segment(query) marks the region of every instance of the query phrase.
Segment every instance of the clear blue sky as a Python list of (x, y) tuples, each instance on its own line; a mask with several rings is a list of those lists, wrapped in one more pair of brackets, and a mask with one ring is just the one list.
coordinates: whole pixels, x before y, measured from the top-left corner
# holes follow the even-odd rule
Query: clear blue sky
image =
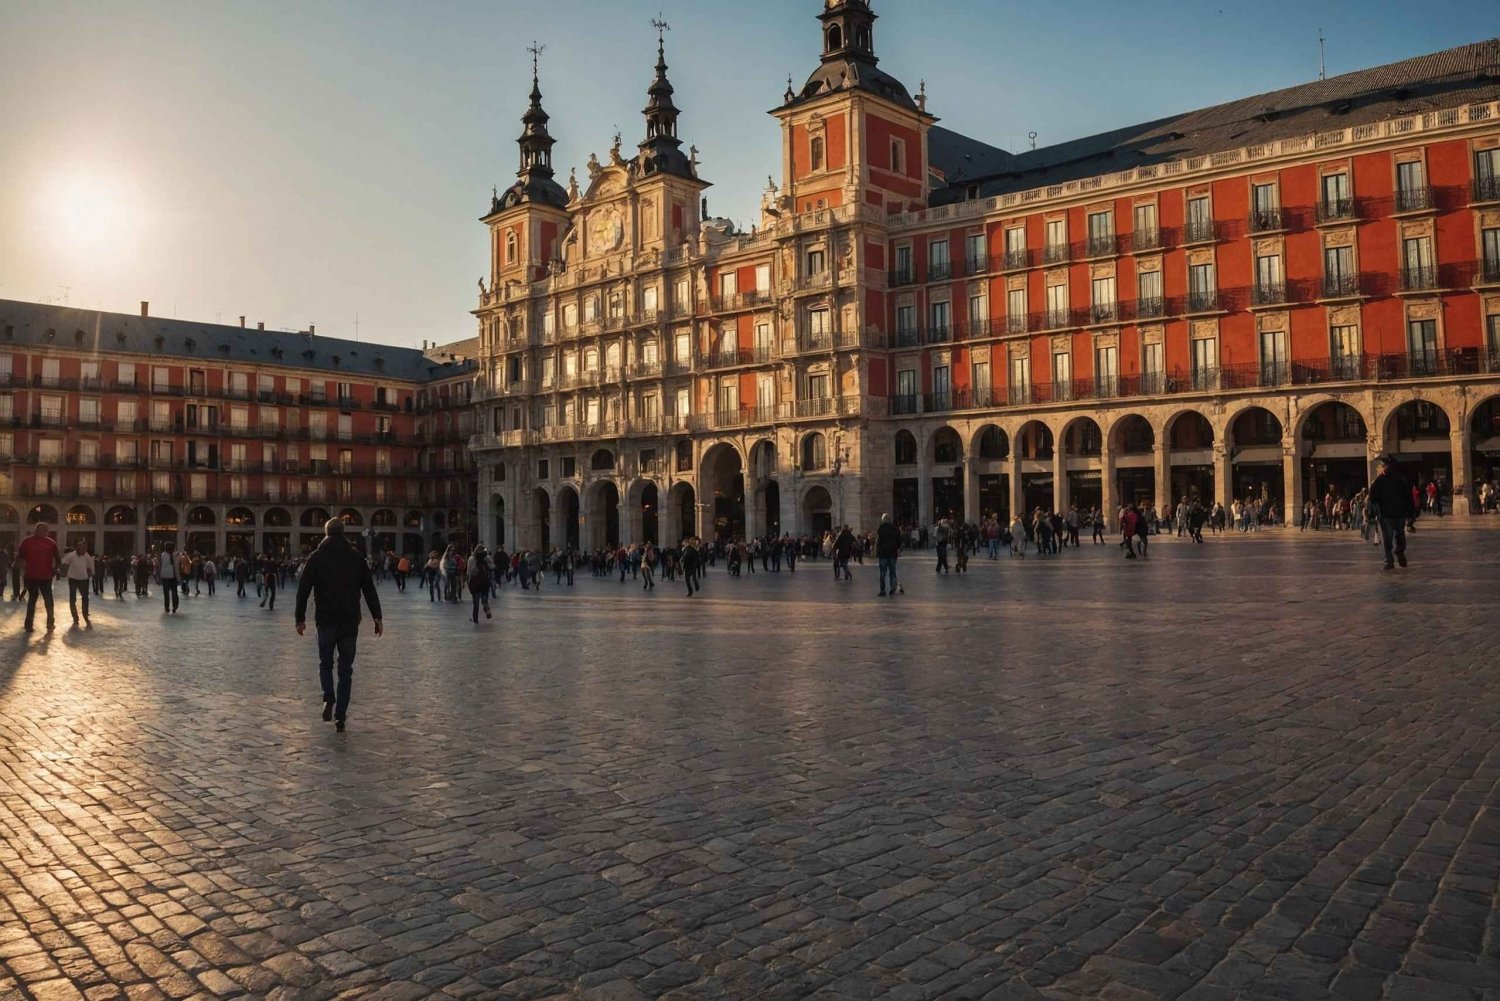
[[(801, 83), (817, 63), (819, 0), (625, 0), (396, 2), (293, 2), (0, 0), (0, 36), (8, 41), (0, 69), (0, 296), (133, 312), (147, 298), (157, 314), (234, 323), (241, 313), (272, 328), (316, 327), (322, 333), (363, 339), (406, 344), (471, 336), (475, 280), (488, 269), (481, 216), (493, 186), (511, 181), (530, 73), (526, 47), (534, 36), (545, 44), (543, 84), (562, 180), (621, 129), (628, 151), (639, 139), (656, 41), (648, 20), (660, 9), (672, 24), (667, 46), (685, 140), (698, 146), (713, 213), (752, 223), (766, 175), (779, 171), (778, 130), (766, 111), (780, 102), (789, 72)], [(1475, 41), (1500, 32), (1500, 10), (1492, 0), (1260, 0), (1135, 0), (880, 0), (876, 44), (884, 66), (913, 88), (926, 78), (931, 109), (948, 126), (1009, 149), (1023, 148), (1032, 129), (1043, 145), (1316, 78), (1319, 26), (1326, 32), (1329, 75)]]

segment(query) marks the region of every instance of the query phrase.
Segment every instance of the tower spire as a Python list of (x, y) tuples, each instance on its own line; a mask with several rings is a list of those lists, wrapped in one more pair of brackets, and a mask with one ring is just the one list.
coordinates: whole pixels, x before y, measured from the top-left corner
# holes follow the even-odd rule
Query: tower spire
[(529, 105), (522, 118), (523, 132), (518, 140), (519, 152), (518, 181), (494, 201), (495, 210), (526, 202), (539, 202), (564, 207), (568, 200), (566, 192), (555, 182), (552, 161), (552, 152), (555, 142), (548, 129), (550, 118), (543, 107), (539, 79), (539, 59), (546, 47), (534, 41), (527, 49), (532, 58), (533, 69)]
[(674, 90), (667, 76), (668, 66), (665, 59), (664, 46), (665, 33), (670, 30), (670, 26), (660, 14), (650, 22), (658, 34), (658, 57), (655, 68), (655, 76), (648, 90), (648, 103), (644, 110), (647, 129), (646, 139), (639, 144), (640, 154), (639, 163), (643, 174), (669, 173), (691, 178), (692, 170), (689, 161), (682, 153), (677, 124), (680, 113), (673, 100)]

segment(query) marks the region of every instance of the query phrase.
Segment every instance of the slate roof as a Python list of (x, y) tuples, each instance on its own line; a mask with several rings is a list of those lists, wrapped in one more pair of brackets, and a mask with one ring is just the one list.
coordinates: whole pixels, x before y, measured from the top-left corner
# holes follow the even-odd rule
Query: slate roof
[[(0, 351), (17, 344), (32, 347), (56, 346), (72, 350), (92, 350), (102, 355), (133, 354), (201, 360), (205, 365), (229, 362), (254, 366), (322, 369), (330, 372), (401, 381), (424, 382), (455, 377), (478, 368), (471, 355), (464, 362), (436, 361), (420, 349), (358, 342), (321, 336), (81, 309), (65, 306), (0, 299)], [(438, 349), (445, 354), (457, 344)]]
[[(987, 197), (1330, 130), (1371, 123), (1428, 111), (1496, 100), (1500, 95), (1500, 37), (1451, 49), (1303, 84), (1019, 154), (1008, 154), (991, 146), (995, 167), (986, 176), (971, 172), (957, 178), (949, 173), (947, 187), (934, 191), (931, 204), (942, 205), (963, 199), (967, 185), (979, 182), (979, 197)], [(938, 152), (930, 152), (931, 162), (947, 173), (949, 165), (962, 165), (962, 142), (985, 145), (953, 133), (938, 140)]]

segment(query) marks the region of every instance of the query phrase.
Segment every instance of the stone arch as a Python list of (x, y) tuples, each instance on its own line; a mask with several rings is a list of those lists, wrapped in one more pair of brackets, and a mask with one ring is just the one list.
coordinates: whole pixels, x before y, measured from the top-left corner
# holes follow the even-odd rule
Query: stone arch
[(200, 505), (189, 509), (187, 515), (187, 525), (195, 527), (209, 527), (217, 524), (217, 518), (212, 509), (206, 506)]
[(1358, 441), (1363, 445), (1368, 435), (1369, 422), (1367, 416), (1358, 408), (1345, 401), (1327, 397), (1304, 409), (1300, 418), (1298, 439), (1312, 442), (1335, 441)]
[(1268, 408), (1258, 404), (1251, 404), (1241, 407), (1227, 416), (1225, 422), (1226, 430), (1225, 445), (1232, 450), (1239, 448), (1280, 446), (1285, 434), (1285, 427), (1280, 417)]
[(801, 500), (802, 521), (803, 533), (810, 537), (816, 537), (833, 528), (833, 499), (827, 487), (820, 484), (813, 484), (804, 490)]
[(983, 424), (975, 432), (971, 441), (971, 455), (974, 459), (984, 461), (997, 461), (1009, 458), (1011, 449), (1010, 437), (1004, 429), (996, 424)]
[(356, 509), (350, 508), (345, 508), (340, 511), (338, 517), (347, 526), (358, 527), (362, 527), (364, 523), (363, 517)]
[(552, 543), (554, 547), (580, 548), (581, 540), (579, 517), (581, 513), (581, 500), (575, 487), (569, 484), (561, 486), (557, 491), (553, 504), (552, 523), (554, 529)]
[(1164, 436), (1170, 449), (1176, 451), (1210, 449), (1219, 438), (1211, 420), (1198, 409), (1187, 408), (1173, 413), (1164, 424)]
[(264, 513), (263, 520), (265, 527), (291, 527), (292, 519), (289, 512), (285, 508), (279, 507), (270, 507)]
[(1435, 400), (1425, 397), (1410, 397), (1393, 405), (1387, 410), (1383, 423), (1383, 440), (1391, 447), (1395, 447), (1402, 439), (1446, 438), (1450, 436), (1454, 422), (1447, 407)]
[(50, 526), (57, 526), (60, 520), (57, 508), (49, 504), (41, 503), (32, 507), (27, 516), (28, 524), (46, 523)]
[(630, 527), (629, 533), (632, 540), (661, 545), (661, 491), (655, 480), (642, 478), (634, 481), (627, 488), (625, 505)]
[(963, 461), (965, 450), (962, 436), (952, 425), (942, 424), (935, 428), (927, 438), (924, 447), (928, 461), (935, 466), (954, 465)]
[(754, 478), (763, 479), (777, 475), (777, 447), (775, 441), (770, 438), (764, 438), (755, 442), (749, 450), (750, 460), (749, 468)]
[(590, 458), (590, 470), (607, 472), (615, 469), (616, 461), (614, 453), (609, 449), (601, 448), (594, 451)]
[(390, 509), (379, 509), (372, 513), (370, 521), (371, 525), (375, 527), (386, 528), (394, 528), (398, 526), (398, 521), (395, 511)]
[(19, 511), (13, 506), (7, 503), (0, 503), (0, 524), (18, 523), (20, 519)]
[(304, 510), (300, 519), (301, 526), (305, 528), (322, 528), (332, 517), (328, 510), (320, 507), (311, 507)]
[(149, 518), (150, 524), (155, 528), (169, 528), (174, 531), (179, 525), (179, 516), (175, 506), (166, 504), (160, 504), (151, 509)]
[(1024, 423), (1016, 433), (1014, 454), (1020, 458), (1028, 460), (1052, 460), (1054, 453), (1054, 437), (1051, 427), (1039, 420), (1031, 420)]
[(893, 461), (898, 466), (918, 464), (918, 448), (915, 436), (909, 429), (900, 428), (893, 437)]
[(843, 40), (841, 27), (836, 23), (829, 25), (826, 35), (826, 45), (827, 51), (832, 52), (839, 50), (843, 47)]
[[(138, 513), (134, 507), (126, 505), (114, 505), (106, 511), (104, 522), (106, 526), (132, 526), (138, 523)], [(0, 522), (5, 522), (4, 511), (0, 509)]]
[(804, 435), (800, 440), (798, 450), (800, 465), (804, 473), (824, 470), (828, 468), (827, 446), (826, 437), (822, 432), (813, 431)]
[(678, 480), (668, 492), (667, 511), (665, 522), (666, 533), (663, 537), (666, 545), (672, 545), (697, 534), (697, 494), (693, 485), (685, 480)]
[(225, 518), (226, 525), (244, 528), (253, 528), (256, 523), (255, 513), (248, 507), (234, 507), (227, 512)]
[(89, 505), (78, 504), (69, 508), (66, 515), (67, 525), (97, 525), (97, 512)]
[(1111, 452), (1122, 455), (1140, 455), (1152, 453), (1157, 440), (1156, 430), (1147, 418), (1137, 413), (1129, 413), (1118, 418), (1110, 426), (1109, 438)]
[(704, 453), (700, 468), (699, 483), (703, 500), (708, 506), (705, 523), (700, 524), (698, 534), (706, 538), (710, 537), (729, 538), (743, 536), (746, 530), (746, 512), (744, 456), (737, 444), (721, 440), (709, 447)]
[(1453, 454), (1452, 433), (1456, 423), (1448, 406), (1428, 397), (1411, 397), (1391, 408), (1384, 418), (1383, 448), (1394, 458), (1405, 478), (1421, 487), (1424, 498), (1428, 496), (1427, 485), (1435, 485), (1444, 507), (1451, 511), (1452, 505), (1447, 499), (1454, 489), (1458, 471)]
[(552, 499), (545, 486), (539, 485), (532, 490), (531, 498), (537, 521), (537, 545), (542, 553), (550, 552), (553, 547), (552, 516)]
[(617, 483), (611, 478), (601, 478), (593, 482), (586, 488), (583, 499), (585, 505), (584, 528), (581, 535), (591, 550), (609, 546), (616, 546), (622, 542), (620, 511), (621, 494)]
[(1098, 457), (1102, 452), (1104, 439), (1102, 430), (1099, 424), (1093, 417), (1086, 415), (1079, 415), (1067, 421), (1058, 439), (1066, 455), (1072, 457)]

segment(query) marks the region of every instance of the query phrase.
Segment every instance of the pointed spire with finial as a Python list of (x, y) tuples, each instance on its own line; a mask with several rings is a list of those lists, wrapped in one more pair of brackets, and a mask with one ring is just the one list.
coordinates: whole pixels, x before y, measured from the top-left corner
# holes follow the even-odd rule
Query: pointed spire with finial
[(643, 174), (669, 173), (691, 178), (692, 172), (688, 159), (681, 152), (681, 142), (677, 134), (677, 121), (680, 113), (673, 100), (674, 90), (668, 78), (664, 50), (664, 36), (671, 26), (659, 15), (650, 22), (658, 31), (658, 55), (653, 82), (648, 89), (648, 103), (644, 111), (647, 127), (646, 139), (638, 145), (641, 151), (639, 161)]
[(542, 95), (539, 84), (539, 58), (546, 47), (534, 42), (527, 50), (532, 56), (533, 70), (529, 106), (522, 118), (523, 132), (518, 141), (520, 153), (520, 165), (517, 174), (518, 180), (499, 200), (500, 207), (505, 208), (527, 202), (539, 202), (560, 207), (567, 205), (567, 193), (555, 182), (552, 161), (552, 152), (555, 142), (548, 130), (549, 117), (542, 105)]

